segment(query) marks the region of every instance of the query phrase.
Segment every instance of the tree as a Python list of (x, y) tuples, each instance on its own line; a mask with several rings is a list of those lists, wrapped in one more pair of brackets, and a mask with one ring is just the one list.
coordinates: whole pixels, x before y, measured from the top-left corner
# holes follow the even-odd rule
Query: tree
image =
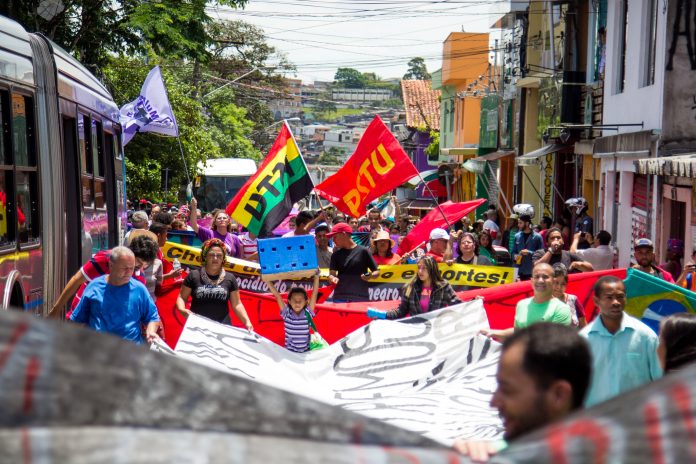
[(37, 1), (0, 1), (0, 14), (14, 19), (31, 31), (41, 32), (70, 52), (93, 72), (97, 73), (108, 61), (110, 55), (125, 53), (129, 55), (142, 54), (152, 48), (157, 54), (175, 58), (207, 59), (211, 56), (208, 47), (212, 41), (205, 26), (212, 20), (205, 8), (212, 5), (243, 7), (247, 0), (189, 0), (185, 2), (174, 0), (143, 1), (139, 0), (62, 0), (63, 8), (57, 8), (44, 18), (37, 13)]
[(403, 77), (404, 80), (430, 80), (432, 76), (428, 73), (424, 59), (420, 57), (416, 57), (411, 59), (408, 63), (408, 71)]
[(335, 84), (339, 87), (348, 88), (364, 88), (366, 85), (366, 79), (364, 75), (357, 70), (352, 68), (338, 68), (335, 74), (334, 79)]

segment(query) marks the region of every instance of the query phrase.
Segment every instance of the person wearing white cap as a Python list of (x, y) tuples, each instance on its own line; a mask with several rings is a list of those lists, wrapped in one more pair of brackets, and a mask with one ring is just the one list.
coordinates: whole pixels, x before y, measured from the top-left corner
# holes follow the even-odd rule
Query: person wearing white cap
[(429, 238), (430, 242), (430, 248), (426, 255), (434, 258), (438, 263), (450, 258), (452, 253), (450, 238), (450, 234), (445, 230), (441, 228), (436, 228), (431, 231)]

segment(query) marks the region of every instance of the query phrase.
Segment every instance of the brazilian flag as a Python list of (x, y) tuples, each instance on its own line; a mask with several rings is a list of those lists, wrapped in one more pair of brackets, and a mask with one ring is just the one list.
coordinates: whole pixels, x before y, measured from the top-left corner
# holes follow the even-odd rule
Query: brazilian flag
[(696, 312), (696, 293), (676, 285), (667, 282), (662, 279), (630, 267), (627, 271), (627, 277), (624, 282), (626, 290), (627, 302), (624, 310), (631, 315), (639, 319), (658, 333), (661, 319), (675, 313), (684, 312)]

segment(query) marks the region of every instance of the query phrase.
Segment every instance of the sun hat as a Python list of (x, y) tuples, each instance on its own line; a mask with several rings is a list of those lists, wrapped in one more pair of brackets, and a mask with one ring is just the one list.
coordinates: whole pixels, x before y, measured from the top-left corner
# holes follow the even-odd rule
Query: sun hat
[(390, 243), (392, 249), (395, 245), (395, 244), (388, 231), (382, 230), (377, 233), (375, 237), (372, 241), (374, 243), (381, 240), (388, 240)]

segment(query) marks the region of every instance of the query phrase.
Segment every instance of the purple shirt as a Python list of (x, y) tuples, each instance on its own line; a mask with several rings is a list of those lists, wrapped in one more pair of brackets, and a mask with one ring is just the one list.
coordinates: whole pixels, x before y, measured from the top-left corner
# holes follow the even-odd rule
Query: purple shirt
[(242, 245), (238, 237), (232, 233), (220, 234), (217, 230), (213, 230), (200, 226), (199, 226), (197, 235), (200, 240), (204, 242), (212, 238), (217, 238), (224, 242), (228, 253), (231, 257), (242, 258)]

